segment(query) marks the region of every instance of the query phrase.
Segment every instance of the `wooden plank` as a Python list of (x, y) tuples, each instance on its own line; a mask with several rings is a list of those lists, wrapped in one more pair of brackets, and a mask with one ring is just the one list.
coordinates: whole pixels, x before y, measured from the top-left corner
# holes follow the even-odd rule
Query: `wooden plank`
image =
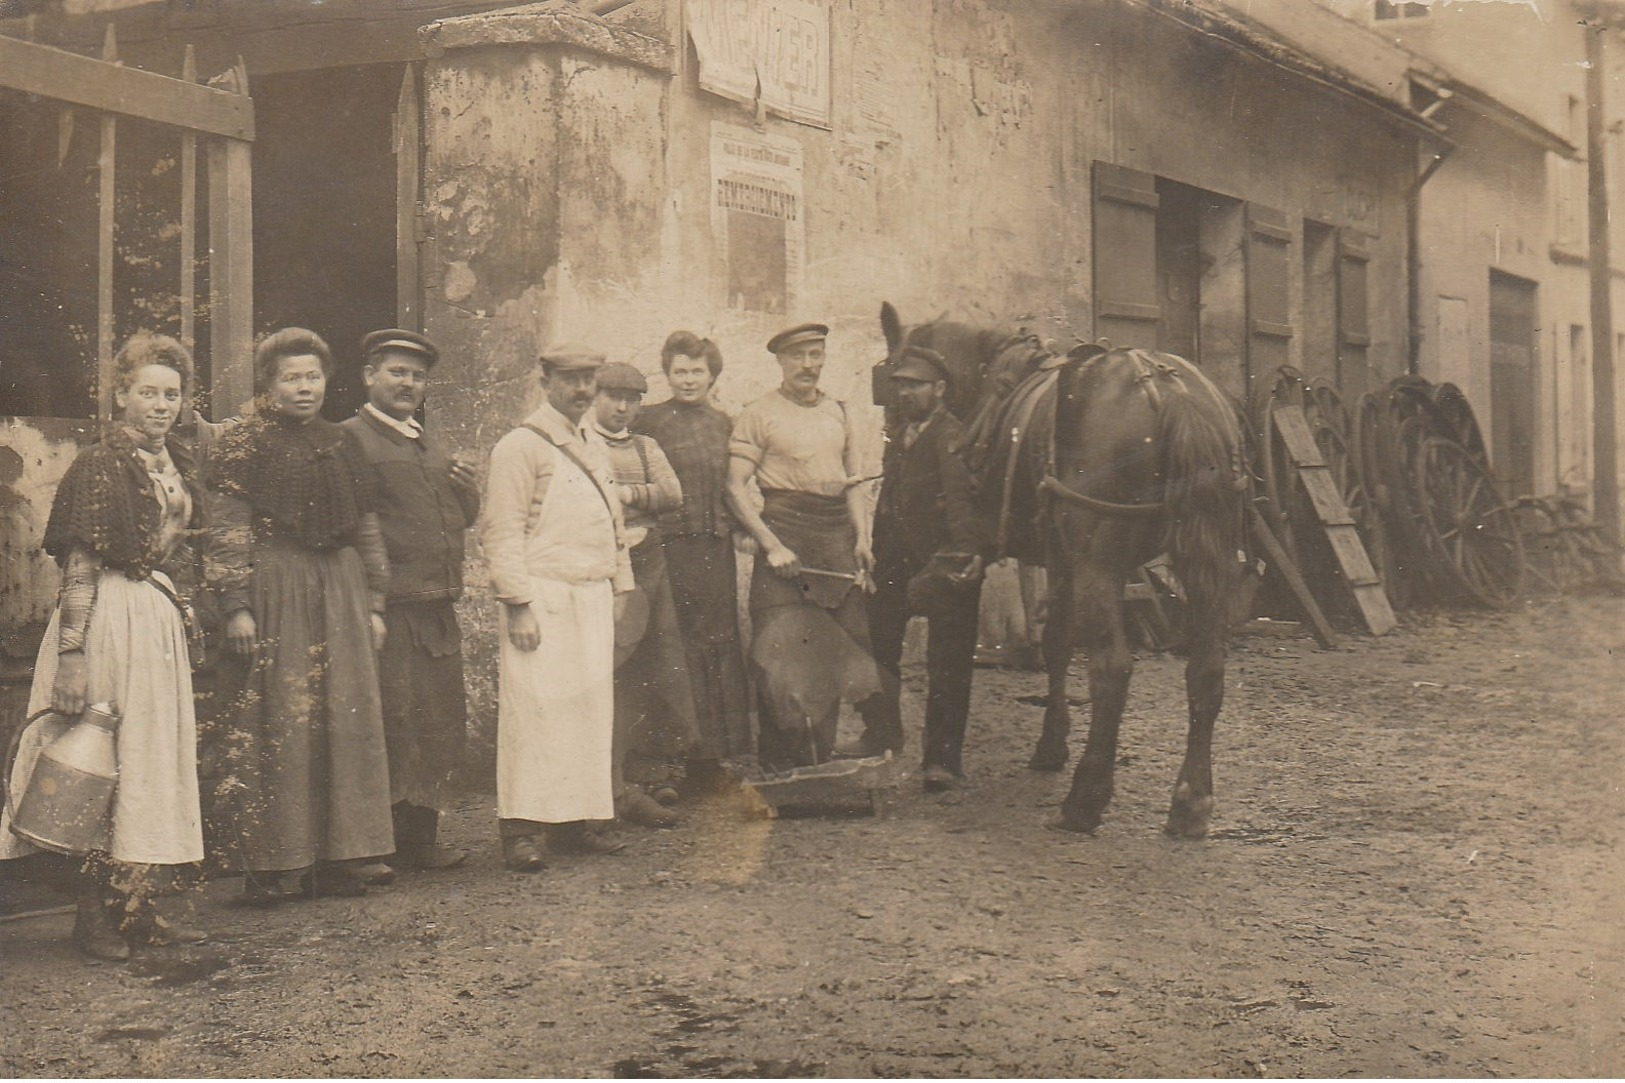
[(421, 120), (416, 65), (407, 63), (399, 90), (394, 122), (394, 147), (396, 163), (396, 239), (397, 327), (422, 330), (421, 295), (417, 212), (420, 204)]
[(210, 269), (210, 342), (212, 389), (211, 416), (217, 419), (237, 413), (253, 398), (252, 329), (253, 312), (251, 144), (237, 140), (213, 139), (208, 146)]
[(1359, 538), (1356, 528), (1351, 525), (1329, 528), (1327, 533), (1347, 582), (1352, 586), (1380, 584), (1380, 579)]
[[(98, 162), (98, 245), (97, 394), (100, 417), (111, 418), (113, 408), (114, 268), (116, 217), (116, 117), (104, 113), (100, 119), (100, 146)], [(102, 59), (109, 64), (116, 59), (117, 47), (114, 26), (110, 22), (106, 29)], [(0, 58), (0, 69), (5, 64)]]
[(254, 139), (254, 115), (251, 99), (205, 86), (0, 35), (0, 86), (111, 113), (243, 140)]
[(1314, 638), (1323, 648), (1330, 649), (1338, 645), (1338, 637), (1321, 611), (1301, 573), (1255, 505), (1248, 502), (1248, 512), (1254, 534), (1263, 546), (1267, 555), (1279, 570), (1309, 623)]
[(1355, 522), (1343, 500), (1329, 469), (1324, 466), (1299, 466), (1299, 477), (1309, 495), (1318, 517), (1324, 526), (1354, 526)]
[(1352, 592), (1372, 634), (1378, 636), (1388, 634), (1398, 626), (1398, 622), (1384, 589), (1380, 583), (1356, 585), (1352, 587)]

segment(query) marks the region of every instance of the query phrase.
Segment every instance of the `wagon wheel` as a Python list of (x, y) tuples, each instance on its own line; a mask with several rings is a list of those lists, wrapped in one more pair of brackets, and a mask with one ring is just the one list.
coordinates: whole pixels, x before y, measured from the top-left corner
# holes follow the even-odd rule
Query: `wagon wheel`
[(1457, 385), (1446, 382), (1435, 387), (1432, 401), (1438, 412), (1449, 424), (1454, 438), (1488, 470), (1489, 460), (1485, 443), (1470, 402)]
[(1525, 497), (1519, 500), (1514, 510), (1525, 558), (1525, 567), (1532, 585), (1541, 590), (1557, 593), (1565, 593), (1581, 585), (1589, 578), (1583, 557), (1576, 552), (1569, 533), (1549, 502), (1543, 499)]
[(1418, 521), (1427, 544), (1434, 557), (1439, 582), (1484, 605), (1501, 609), (1515, 602), (1522, 585), (1524, 555), (1514, 511), (1501, 496), (1489, 474), (1467, 450), (1453, 440), (1429, 436), (1420, 443), (1412, 467), (1413, 491), (1418, 507)]
[(1412, 460), (1426, 433), (1425, 426), (1419, 418), (1390, 409), (1379, 428), (1378, 467), (1386, 500), (1386, 524), (1390, 564), (1404, 581), (1403, 592), (1407, 605), (1423, 600), (1431, 584), (1430, 559), (1419, 520), (1418, 503), (1412, 491)]

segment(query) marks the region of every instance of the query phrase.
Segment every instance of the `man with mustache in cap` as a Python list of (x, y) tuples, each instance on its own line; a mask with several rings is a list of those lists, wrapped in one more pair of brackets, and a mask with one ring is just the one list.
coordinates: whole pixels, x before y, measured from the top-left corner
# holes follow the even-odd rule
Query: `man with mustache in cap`
[(357, 415), (341, 423), (355, 435), (370, 466), (390, 572), (384, 617), (387, 633), (377, 661), (389, 769), (397, 865), (420, 870), (462, 865), (467, 853), (438, 845), (438, 820), (448, 801), (448, 783), (464, 752), (467, 720), (461, 640), (455, 604), (463, 589), (464, 535), (479, 517), (480, 497), (475, 469), (452, 455), (414, 416), (426, 399), (431, 371), (440, 358), (437, 346), (424, 335), (405, 329), (386, 329), (367, 334), (362, 341), (364, 381), (369, 398)]
[(582, 345), (566, 345), (545, 349), (540, 356), (545, 402), (520, 425), (498, 441), (491, 455), (483, 543), (493, 590), (503, 609), (500, 651), (497, 771), (499, 826), (506, 868), (522, 873), (544, 868), (543, 847), (566, 853), (612, 853), (622, 846), (588, 832), (587, 821), (614, 819), (612, 780), (614, 625), (622, 596), (634, 590), (633, 573), (623, 537), (621, 511), (602, 443), (591, 434), (588, 413), (596, 396), (596, 377), (605, 355)]
[(962, 428), (944, 405), (949, 376), (941, 356), (928, 349), (909, 345), (892, 373), (900, 425), (888, 431), (883, 463), (883, 480), (874, 523), (877, 591), (868, 598), (868, 613), (877, 661), (895, 679), (887, 685), (884, 709), (866, 720), (881, 735), (902, 730), (896, 681), (907, 623), (914, 614), (928, 619), (927, 661), (928, 683), (924, 722), (923, 785), (929, 793), (950, 790), (961, 775), (961, 754), (970, 697), (984, 556), (992, 541), (988, 525), (972, 499), (971, 476), (955, 451)]
[[(873, 660), (862, 594), (873, 564), (865, 500), (859, 484), (854, 434), (845, 405), (819, 390), (828, 327), (805, 323), (782, 331), (767, 343), (782, 369), (781, 386), (745, 407), (735, 423), (729, 446), (727, 498), (735, 517), (755, 541), (757, 553), (750, 591), (753, 638), (750, 652), (759, 691), (759, 759), (763, 768), (780, 771), (831, 759), (842, 698), (870, 707), (869, 698), (878, 698), (882, 678)], [(901, 732), (878, 735), (871, 726), (872, 752), (901, 748)], [(758, 511), (748, 487), (754, 478), (764, 502)]]

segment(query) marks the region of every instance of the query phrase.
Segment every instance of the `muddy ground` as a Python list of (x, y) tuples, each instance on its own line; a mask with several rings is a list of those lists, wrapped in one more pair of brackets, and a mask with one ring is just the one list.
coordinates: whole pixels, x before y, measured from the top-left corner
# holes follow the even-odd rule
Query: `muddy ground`
[(1182, 740), (1180, 662), (1164, 655), (1141, 660), (1122, 742), (1116, 804), (1097, 837), (1059, 835), (1041, 827), (1066, 780), (1024, 769), (1041, 711), (1016, 699), (1042, 690), (1034, 674), (979, 670), (964, 789), (927, 797), (913, 773), (915, 733), (900, 784), (874, 817), (750, 820), (727, 798), (690, 804), (680, 829), (630, 832), (623, 855), (559, 860), (537, 878), (503, 872), (494, 843), (492, 798), (474, 795), (452, 816), (451, 836), (475, 852), (463, 870), (407, 876), (361, 900), (316, 899), (261, 913), (231, 906), (238, 880), (210, 883), (200, 913), (214, 939), (197, 949), (150, 949), (128, 965), (88, 963), (67, 945), (68, 915), (0, 922), (0, 1074), (222, 1076), (619, 1075), (1576, 1076), (1625, 1074), (1625, 724), (1625, 601), (1569, 599), (1537, 602), (1510, 614), (1413, 615), (1395, 635), (1323, 652), (1301, 639), (1238, 639), (1215, 753), (1219, 807), (1209, 841), (1169, 842), (1159, 831)]

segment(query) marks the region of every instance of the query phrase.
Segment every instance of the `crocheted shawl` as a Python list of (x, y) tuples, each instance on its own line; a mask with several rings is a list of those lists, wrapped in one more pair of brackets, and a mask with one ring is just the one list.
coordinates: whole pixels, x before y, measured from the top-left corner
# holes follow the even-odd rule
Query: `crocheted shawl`
[(314, 550), (333, 550), (354, 544), (360, 517), (376, 509), (370, 473), (356, 438), (339, 425), (319, 418), (302, 423), (274, 414), (253, 417), (222, 438), (214, 450), (210, 465), (210, 488), (245, 501), (250, 506), (255, 536), (261, 540), (280, 539)]
[[(57, 487), (42, 547), (61, 563), (75, 547), (83, 549), (107, 566), (138, 580), (147, 576), (168, 555), (159, 550), (161, 509), (152, 492), (152, 481), (132, 435), (121, 425), (112, 425), (98, 442), (81, 450)], [(186, 445), (171, 437), (165, 446), (192, 495), (192, 515), (187, 529), (195, 531), (203, 526), (204, 502), (192, 455)]]

